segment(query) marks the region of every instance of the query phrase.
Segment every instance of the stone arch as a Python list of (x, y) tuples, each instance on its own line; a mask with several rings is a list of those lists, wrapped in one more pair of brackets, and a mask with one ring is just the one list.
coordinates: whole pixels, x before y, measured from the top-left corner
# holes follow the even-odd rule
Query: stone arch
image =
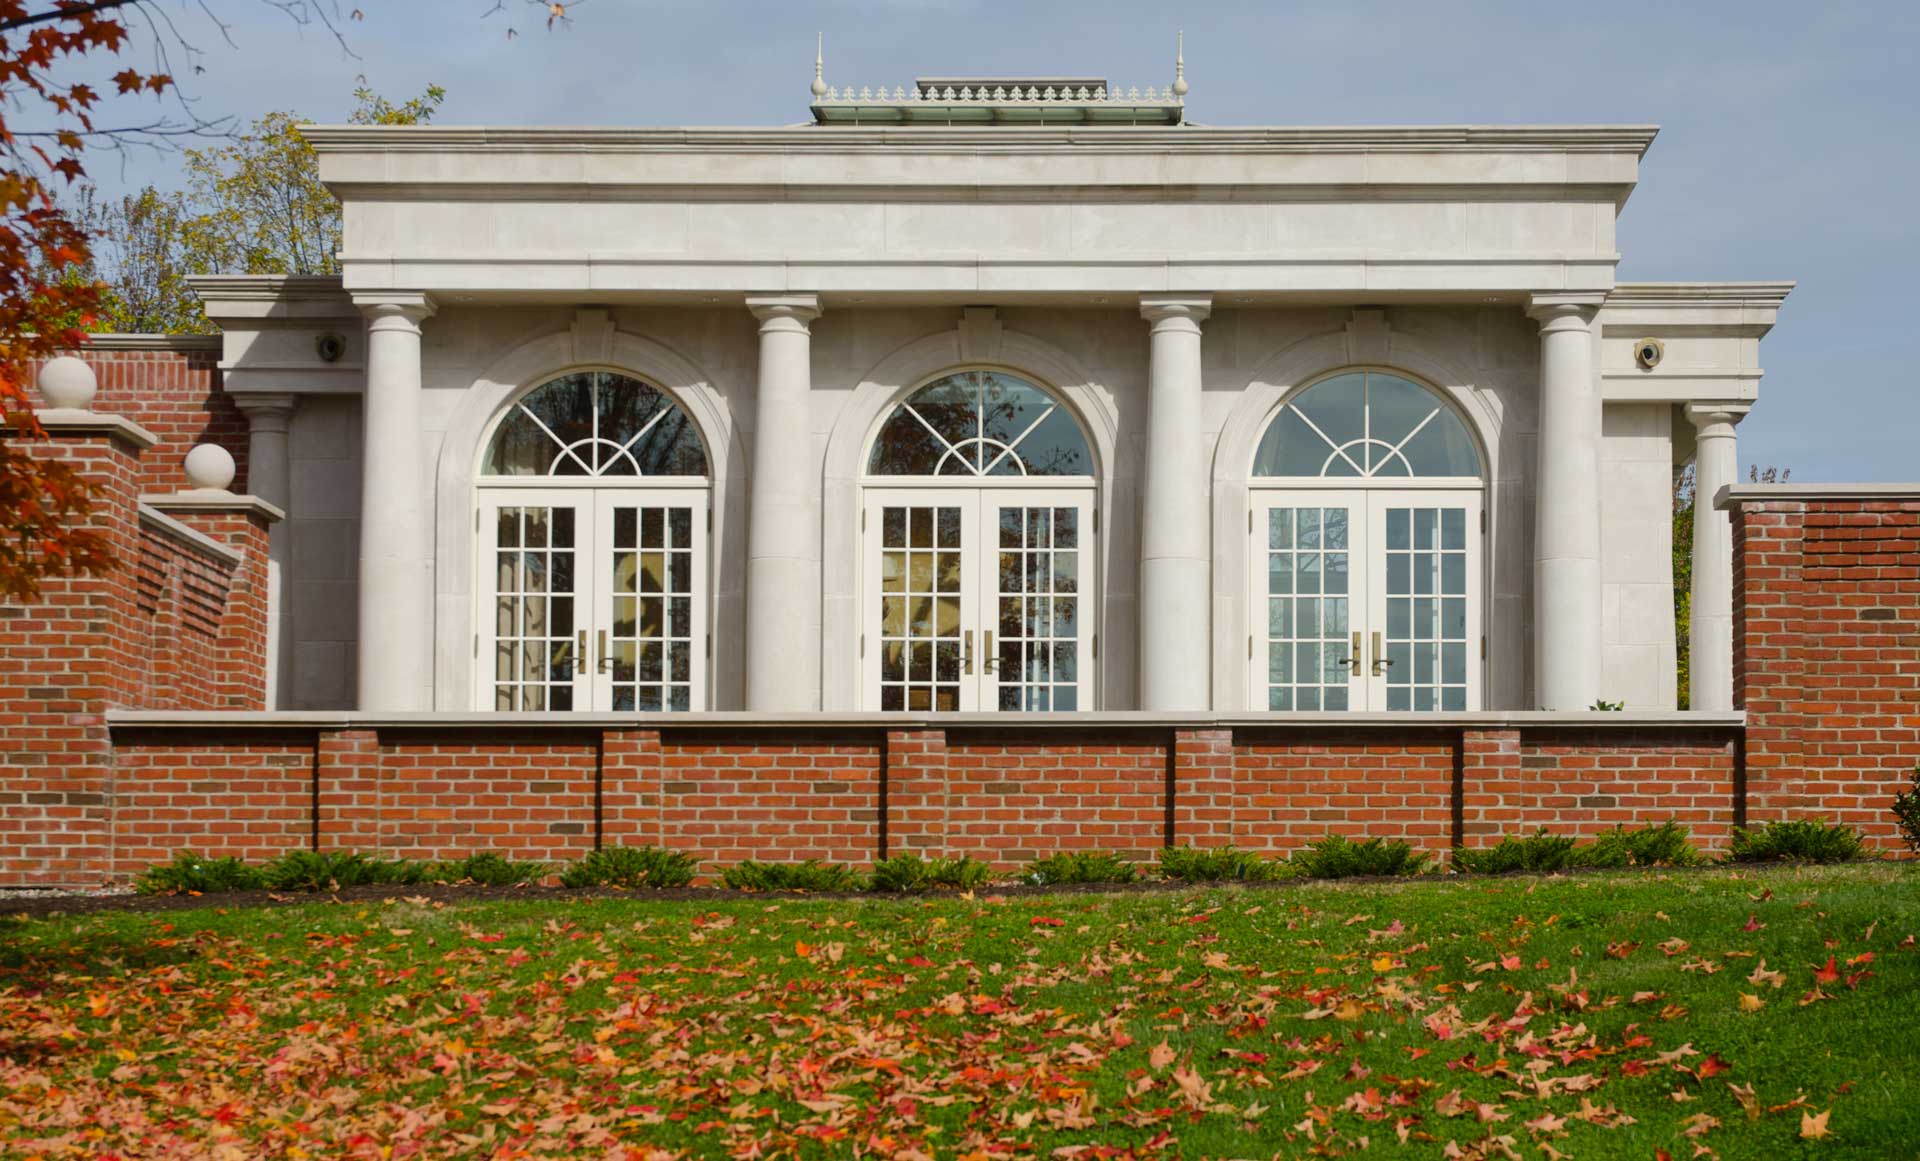
[[(660, 342), (606, 325), (596, 333), (577, 324), (534, 337), (504, 353), (475, 377), (450, 415), (438, 456), (435, 498), (435, 708), (442, 710), (470, 710), (473, 657), (467, 641), (472, 632), (475, 536), (473, 520), (474, 485), (488, 435), (507, 406), (525, 392), (560, 373), (587, 368), (622, 372), (648, 381), (668, 392), (689, 412), (707, 448), (713, 519), (709, 603), (714, 627), (741, 624), (743, 604), (746, 457), (730, 409), (708, 376), (690, 360)], [(741, 678), (740, 634), (715, 632), (711, 705), (738, 704)]]
[[(1496, 560), (1500, 528), (1491, 494), (1502, 478), (1502, 414), (1472, 380), (1415, 336), (1395, 331), (1366, 334), (1351, 326), (1302, 338), (1272, 355), (1252, 373), (1224, 424), (1212, 458), (1213, 532), (1213, 634), (1215, 643), (1243, 642), (1251, 631), (1246, 596), (1248, 561), (1245, 523), (1253, 458), (1269, 421), (1292, 392), (1335, 371), (1356, 365), (1403, 371), (1446, 398), (1463, 417), (1482, 454), (1484, 479), (1489, 492), (1486, 560)], [(1242, 651), (1224, 646), (1213, 651), (1215, 710), (1237, 712), (1248, 708), (1247, 668)], [(1489, 639), (1502, 629), (1488, 618)], [(1486, 687), (1490, 695), (1498, 687), (1491, 681)]]
[[(968, 310), (955, 329), (928, 335), (897, 348), (864, 373), (837, 417), (829, 435), (823, 465), (822, 510), (822, 707), (846, 712), (858, 708), (858, 668), (852, 645), (858, 634), (859, 495), (866, 453), (875, 433), (896, 404), (943, 372), (971, 367), (996, 367), (1027, 378), (1060, 398), (1074, 414), (1088, 438), (1096, 464), (1096, 494), (1103, 528), (1110, 528), (1118, 450), (1118, 415), (1109, 392), (1062, 350), (1038, 338), (1006, 329), (980, 311)], [(1105, 635), (1117, 614), (1112, 583), (1105, 583), (1097, 631)], [(1102, 649), (1100, 689), (1114, 689), (1115, 669), (1108, 660), (1119, 650)], [(1101, 577), (1109, 579), (1110, 536), (1102, 535), (1097, 544)]]

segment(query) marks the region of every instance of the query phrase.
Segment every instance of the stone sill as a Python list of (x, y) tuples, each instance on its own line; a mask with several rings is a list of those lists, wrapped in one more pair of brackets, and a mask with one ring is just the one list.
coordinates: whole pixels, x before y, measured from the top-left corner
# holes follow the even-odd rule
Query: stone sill
[(1745, 712), (1641, 711), (1602, 712), (1488, 711), (1465, 713), (1368, 712), (1362, 713), (1173, 714), (1130, 711), (1071, 713), (959, 713), (937, 714), (858, 712), (763, 713), (740, 711), (659, 714), (303, 711), (192, 711), (110, 710), (103, 719), (113, 729), (170, 730), (364, 730), (529, 729), (558, 731), (677, 728), (754, 730), (866, 728), (876, 730), (955, 729), (1020, 729), (1067, 731), (1104, 728), (1325, 730), (1331, 728), (1372, 731), (1580, 728), (1616, 731), (1666, 727), (1728, 732), (1745, 728)]

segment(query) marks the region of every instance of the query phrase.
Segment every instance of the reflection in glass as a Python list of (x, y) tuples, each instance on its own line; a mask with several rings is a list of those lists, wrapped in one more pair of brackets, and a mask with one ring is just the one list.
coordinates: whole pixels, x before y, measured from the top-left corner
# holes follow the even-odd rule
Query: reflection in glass
[(1094, 462), (1084, 436), (1070, 412), (1038, 387), (1006, 372), (978, 370), (954, 373), (923, 387), (899, 405), (881, 426), (868, 461), (869, 474), (888, 476), (1091, 476)]
[(702, 440), (686, 410), (652, 385), (614, 372), (584, 371), (564, 375), (538, 386), (517, 401), (494, 433), (483, 467), (484, 474), (498, 476), (702, 476), (709, 470)]
[(1422, 476), (1480, 477), (1482, 468), (1476, 445), (1463, 420), (1440, 395), (1403, 377), (1382, 371), (1341, 373), (1318, 382), (1292, 396), (1269, 425), (1256, 452), (1252, 474), (1257, 477), (1395, 477)]

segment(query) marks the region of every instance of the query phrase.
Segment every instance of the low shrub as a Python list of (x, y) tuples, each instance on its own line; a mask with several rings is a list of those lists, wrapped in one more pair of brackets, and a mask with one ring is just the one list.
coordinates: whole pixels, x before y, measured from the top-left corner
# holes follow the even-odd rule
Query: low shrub
[(1920, 766), (1916, 766), (1913, 772), (1910, 789), (1895, 794), (1892, 807), (1900, 832), (1909, 846), (1920, 852)]
[(724, 885), (732, 889), (761, 891), (844, 891), (859, 890), (863, 885), (860, 875), (844, 865), (822, 863), (817, 859), (794, 863), (779, 863), (748, 860), (723, 869), (721, 878)]
[(1659, 825), (1632, 829), (1618, 827), (1599, 836), (1593, 843), (1579, 848), (1574, 852), (1572, 866), (1585, 868), (1612, 868), (1665, 866), (1678, 867), (1698, 865), (1704, 860), (1691, 844), (1689, 830), (1675, 822), (1670, 821)]
[(1431, 856), (1416, 851), (1405, 841), (1374, 838), (1356, 842), (1337, 835), (1328, 835), (1295, 853), (1289, 860), (1303, 877), (1329, 879), (1362, 876), (1402, 876), (1419, 874), (1426, 870)]
[(511, 860), (495, 852), (482, 852), (459, 859), (432, 864), (426, 880), (450, 883), (468, 883), (487, 886), (501, 886), (516, 885), (537, 880), (547, 873), (547, 866), (541, 862)]
[(665, 848), (642, 846), (597, 849), (566, 867), (560, 874), (561, 885), (568, 887), (609, 886), (633, 889), (647, 888), (658, 889), (682, 887), (691, 883), (697, 871), (698, 860), (684, 853)]
[(971, 890), (986, 883), (992, 875), (988, 864), (970, 857), (924, 859), (917, 854), (902, 854), (876, 861), (868, 878), (868, 889), (877, 892), (900, 892), (941, 888)]
[(1166, 879), (1188, 882), (1267, 881), (1288, 877), (1295, 871), (1288, 864), (1265, 859), (1254, 853), (1240, 850), (1233, 847), (1201, 848), (1188, 846), (1164, 848), (1159, 855), (1159, 873)]
[(1129, 860), (1112, 852), (1065, 852), (1031, 862), (1025, 875), (1028, 881), (1042, 886), (1091, 883), (1125, 883), (1134, 881), (1138, 876), (1137, 866)]
[(430, 864), (409, 860), (383, 860), (357, 852), (296, 850), (287, 852), (265, 864), (261, 869), (266, 887), (277, 890), (316, 891), (375, 884), (416, 884), (429, 881), (432, 869)]
[(1534, 835), (1525, 837), (1508, 836), (1492, 847), (1455, 849), (1452, 853), (1453, 866), (1460, 871), (1481, 874), (1500, 874), (1516, 872), (1558, 872), (1575, 865), (1576, 841), (1573, 837), (1552, 835), (1543, 830)]
[(1730, 857), (1733, 862), (1756, 862), (1792, 860), (1822, 863), (1850, 861), (1862, 855), (1862, 839), (1858, 832), (1847, 826), (1827, 823), (1824, 819), (1804, 819), (1769, 823), (1757, 828), (1735, 828), (1731, 838)]
[(266, 885), (261, 871), (233, 857), (208, 858), (184, 850), (177, 853), (171, 862), (152, 866), (137, 876), (134, 883), (135, 891), (144, 894), (205, 894), (260, 889)]

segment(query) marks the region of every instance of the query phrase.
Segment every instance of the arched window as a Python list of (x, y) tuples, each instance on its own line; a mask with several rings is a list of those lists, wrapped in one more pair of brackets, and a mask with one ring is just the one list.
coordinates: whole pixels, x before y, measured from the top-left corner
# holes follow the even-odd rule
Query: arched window
[(1483, 461), (1468, 425), (1441, 394), (1400, 374), (1368, 369), (1339, 372), (1299, 390), (1280, 407), (1260, 440), (1251, 473), (1251, 606), (1257, 617), (1251, 649), (1256, 709), (1317, 712), (1353, 710), (1462, 711), (1478, 708), (1482, 653)]
[(1428, 388), (1386, 371), (1353, 371), (1325, 378), (1293, 396), (1274, 418), (1255, 453), (1254, 476), (1387, 478), (1400, 477), (1479, 477), (1482, 471), (1477, 448), (1466, 426), (1451, 406)]
[(912, 392), (883, 420), (869, 451), (863, 501), (861, 681), (865, 708), (888, 711), (1070, 711), (1094, 708), (1095, 605), (1095, 466), (1088, 439), (1070, 409), (1046, 389), (1007, 371), (978, 369), (949, 373)]
[(1066, 408), (1034, 384), (1001, 371), (976, 370), (953, 373), (926, 385), (896, 407), (875, 440), (868, 464), (868, 474), (883, 476), (1091, 476), (1094, 461), (1077, 422)]
[(480, 550), (477, 628), (486, 651), (477, 669), (476, 698), (480, 707), (508, 711), (674, 711), (704, 708), (706, 696), (708, 457), (699, 430), (685, 408), (660, 388), (616, 371), (582, 369), (542, 382), (508, 407), (487, 445), (478, 479)]
[(704, 476), (708, 471), (706, 452), (696, 428), (684, 409), (661, 391), (641, 381), (610, 371), (581, 371), (547, 381), (520, 399), (497, 427), (483, 467), (488, 476)]

